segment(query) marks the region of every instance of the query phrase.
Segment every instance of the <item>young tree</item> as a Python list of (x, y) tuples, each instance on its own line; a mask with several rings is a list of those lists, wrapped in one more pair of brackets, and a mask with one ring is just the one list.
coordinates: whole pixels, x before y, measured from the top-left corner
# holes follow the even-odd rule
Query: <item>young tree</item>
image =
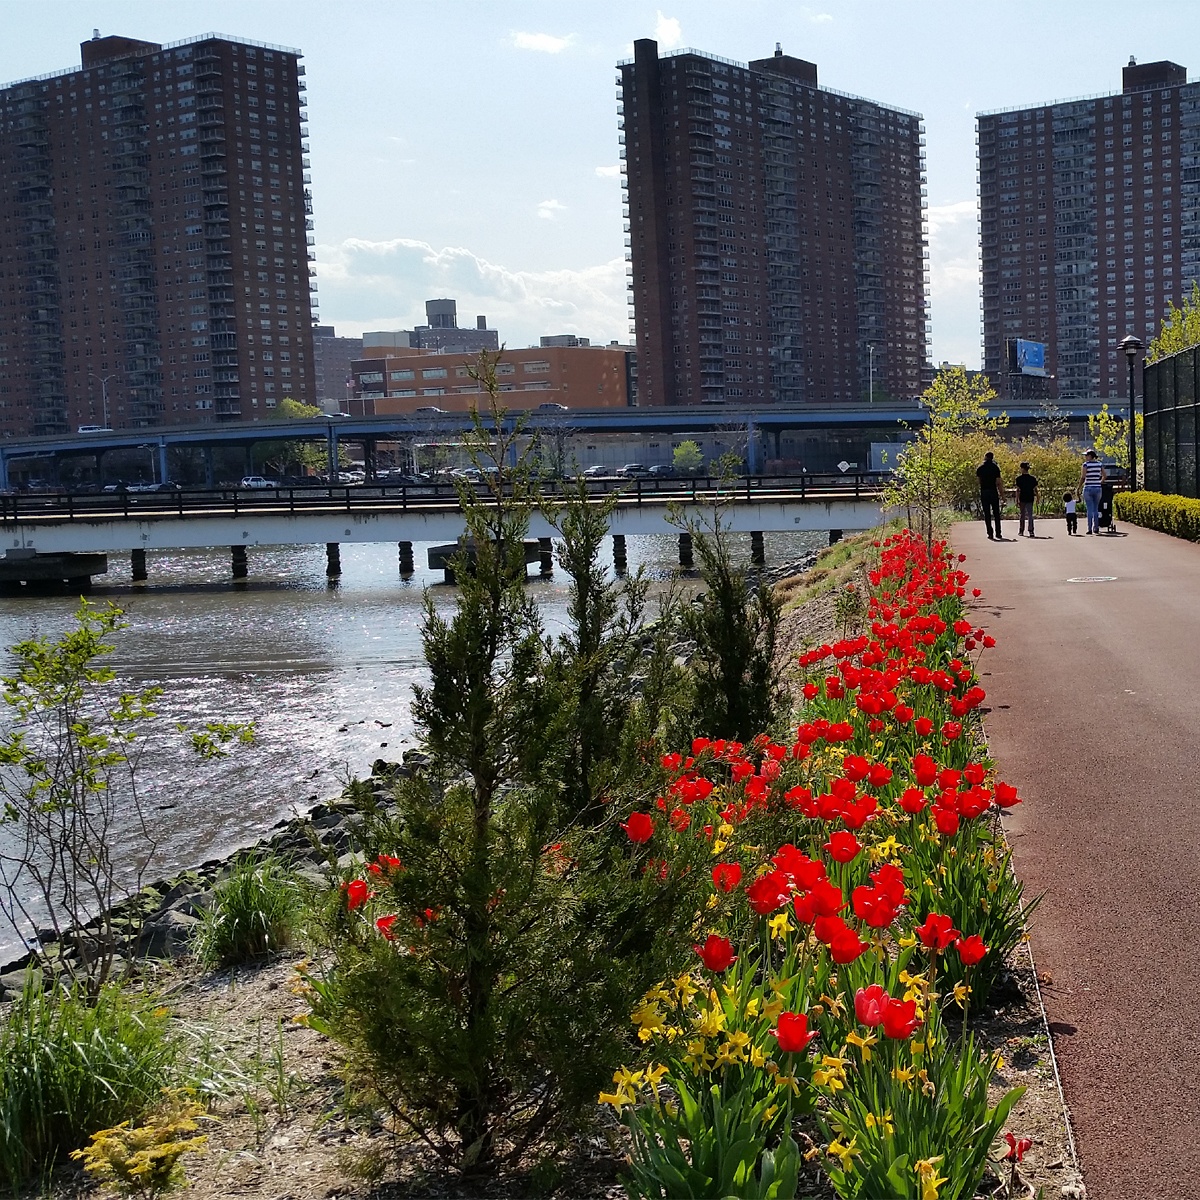
[(919, 527), (926, 538), (932, 542), (935, 512), (943, 506), (967, 508), (978, 493), (974, 470), (998, 431), (1008, 423), (1006, 413), (993, 414), (991, 405), (997, 396), (986, 376), (978, 373), (970, 376), (962, 366), (943, 367), (920, 400), (928, 415), (913, 441), (901, 452), (896, 470), (885, 492), (885, 506), (905, 510), (911, 527)]
[(1174, 301), (1170, 301), (1167, 315), (1162, 322), (1160, 332), (1151, 340), (1146, 349), (1146, 363), (1150, 364), (1200, 343), (1200, 283), (1193, 279), (1190, 294), (1184, 298), (1182, 306), (1176, 307)]
[[(533, 1144), (588, 1111), (620, 1052), (629, 1013), (671, 930), (695, 919), (697, 869), (673, 883), (631, 868), (625, 834), (593, 804), (597, 766), (611, 753), (610, 730), (583, 726), (583, 721), (614, 722), (622, 659), (641, 604), (637, 591), (623, 602), (600, 580), (594, 551), (600, 526), (584, 504), (568, 505), (561, 522), (574, 581), (571, 632), (557, 648), (544, 637), (536, 607), (525, 591), (523, 543), (537, 495), (520, 427), (507, 431), (495, 378), (495, 356), (481, 355), (478, 373), (491, 409), (476, 418), (470, 448), (485, 479), (484, 491), (459, 484), (467, 531), (455, 567), (459, 587), (452, 612), (428, 599), (422, 641), (431, 680), (417, 691), (413, 712), (428, 765), (394, 785), (395, 813), (369, 818), (362, 839), (375, 873), (345, 884), (330, 924), (331, 968), (313, 983), (313, 1023), (348, 1047), (353, 1078), (443, 1158), (469, 1173), (484, 1174), (520, 1160)], [(560, 766), (581, 751), (588, 761), (563, 774)]]
[[(1088, 432), (1094, 448), (1102, 460), (1112, 462), (1128, 470), (1129, 462), (1128, 422), (1126, 417), (1112, 413), (1105, 402), (1099, 413), (1088, 416)], [(1143, 461), (1142, 454), (1144, 417), (1141, 413), (1136, 413), (1134, 425), (1139, 461)]]
[(688, 669), (693, 678), (692, 707), (687, 719), (689, 733), (747, 741), (773, 726), (784, 696), (774, 655), (782, 610), (768, 581), (751, 581), (744, 569), (733, 565), (728, 534), (716, 509), (709, 531), (687, 524), (700, 562), (700, 578), (705, 590), (681, 610), (680, 631), (697, 646)]
[(626, 724), (632, 712), (633, 678), (643, 663), (639, 636), (645, 615), (648, 584), (642, 572), (620, 583), (609, 577), (599, 554), (620, 494), (613, 493), (598, 500), (589, 496), (586, 481), (581, 480), (556, 508), (546, 510), (562, 536), (557, 548), (557, 560), (568, 578), (568, 625), (551, 652), (549, 665), (561, 702), (557, 721), (562, 752), (559, 764), (566, 811), (573, 817), (596, 820), (598, 795), (611, 782), (620, 758)]
[[(123, 626), (121, 610), (113, 605), (98, 609), (81, 600), (74, 625), (56, 641), (37, 636), (11, 647), (17, 669), (0, 682), (14, 727), (0, 737), (0, 913), (18, 936), (28, 940), (36, 961), (47, 971), (59, 970), (97, 992), (108, 979), (120, 944), (114, 923), (116, 902), (139, 888), (156, 849), (153, 828), (146, 819), (137, 777), (145, 727), (156, 715), (153, 707), (162, 689), (119, 691), (113, 670), (100, 661), (115, 648), (110, 640)], [(215, 723), (192, 735), (193, 748), (204, 757), (218, 757), (230, 742), (253, 740), (251, 726)], [(58, 953), (68, 941), (76, 955)]]
[(673, 467), (680, 475), (689, 475), (698, 474), (704, 463), (704, 455), (701, 447), (696, 441), (688, 439), (681, 442), (673, 450)]

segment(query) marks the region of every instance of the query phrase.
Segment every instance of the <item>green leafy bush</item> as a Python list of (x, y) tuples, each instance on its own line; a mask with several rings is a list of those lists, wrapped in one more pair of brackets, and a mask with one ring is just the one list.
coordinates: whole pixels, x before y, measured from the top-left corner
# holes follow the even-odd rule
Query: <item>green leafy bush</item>
[(1119, 493), (1115, 495), (1115, 514), (1120, 519), (1191, 541), (1200, 541), (1200, 500), (1194, 498), (1143, 491)]
[(81, 985), (66, 991), (43, 990), (33, 981), (13, 1005), (0, 1032), (0, 1178), (14, 1190), (84, 1143), (92, 1133), (138, 1117), (160, 1102), (163, 1090), (171, 1081), (179, 1054), (177, 1043), (169, 1033), (167, 1013), (109, 984), (90, 998)]
[(223, 967), (260, 960), (286, 949), (292, 941), (297, 921), (298, 888), (283, 864), (274, 858), (260, 859), (246, 855), (235, 860), (228, 878), (216, 888), (211, 908), (205, 912), (196, 943), (196, 954), (206, 965)]

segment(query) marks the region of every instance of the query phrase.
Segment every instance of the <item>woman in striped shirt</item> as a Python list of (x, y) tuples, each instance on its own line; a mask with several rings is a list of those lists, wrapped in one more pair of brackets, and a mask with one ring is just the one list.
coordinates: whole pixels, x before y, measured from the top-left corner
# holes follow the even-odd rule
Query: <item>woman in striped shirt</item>
[(1088, 535), (1099, 532), (1099, 511), (1102, 493), (1102, 485), (1105, 480), (1104, 466), (1099, 460), (1095, 450), (1087, 450), (1081, 471), (1080, 486), (1086, 509)]

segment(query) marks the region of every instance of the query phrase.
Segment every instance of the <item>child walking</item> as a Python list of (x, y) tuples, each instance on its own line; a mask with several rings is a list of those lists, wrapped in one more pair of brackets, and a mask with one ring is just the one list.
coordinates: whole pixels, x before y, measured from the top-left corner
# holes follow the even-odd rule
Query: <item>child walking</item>
[(1063, 497), (1066, 516), (1066, 522), (1068, 535), (1077, 535), (1077, 524), (1076, 501), (1071, 492), (1066, 492)]

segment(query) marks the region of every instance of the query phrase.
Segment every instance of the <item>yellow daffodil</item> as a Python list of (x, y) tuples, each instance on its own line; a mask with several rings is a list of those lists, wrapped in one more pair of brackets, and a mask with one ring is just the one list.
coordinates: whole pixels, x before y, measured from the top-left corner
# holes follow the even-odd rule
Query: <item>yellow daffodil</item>
[(892, 1078), (898, 1082), (906, 1085), (910, 1084), (914, 1076), (914, 1071), (908, 1067), (897, 1066), (892, 1071)]
[(640, 1070), (632, 1072), (622, 1065), (613, 1075), (613, 1081), (621, 1090), (635, 1090), (642, 1085), (645, 1077), (644, 1071)]
[(697, 993), (698, 989), (692, 977), (685, 973), (673, 980), (674, 993), (677, 1003), (681, 1006), (688, 1004), (693, 996)]
[(856, 1137), (852, 1137), (848, 1144), (837, 1140), (831, 1142), (827, 1148), (827, 1153), (832, 1157), (836, 1157), (840, 1159), (843, 1171), (850, 1172), (853, 1157), (860, 1153), (856, 1147)]
[(668, 1072), (667, 1066), (660, 1064), (660, 1065), (648, 1067), (645, 1071), (645, 1081), (650, 1087), (656, 1091), (659, 1084), (663, 1078)]
[(770, 1124), (780, 1110), (778, 1105), (769, 1105), (764, 1111), (762, 1117), (762, 1121), (764, 1125)]
[(827, 1006), (831, 1014), (836, 1017), (842, 1016), (846, 1010), (845, 1004), (840, 994), (834, 997), (822, 994), (820, 998), (821, 1003)]
[(871, 1047), (877, 1043), (878, 1039), (876, 1035), (870, 1034), (863, 1036), (851, 1030), (846, 1036), (847, 1044), (852, 1045), (861, 1050), (863, 1061), (868, 1063), (871, 1059)]
[(787, 911), (782, 911), (770, 919), (768, 924), (771, 937), (776, 940), (783, 940), (786, 935), (791, 932), (792, 928)]
[(746, 1003), (744, 1012), (747, 1017), (752, 1017), (758, 1015), (759, 1008), (761, 1003), (761, 997), (757, 995), (753, 995)]
[(919, 1160), (913, 1165), (920, 1188), (920, 1200), (938, 1200), (938, 1194), (940, 1186), (947, 1181), (947, 1177), (940, 1177), (937, 1173), (937, 1167), (944, 1157), (939, 1155), (928, 1159)]
[(757, 1045), (752, 1045), (749, 1050), (749, 1061), (752, 1066), (756, 1068), (762, 1068), (767, 1060), (763, 1052)]
[(907, 949), (916, 945), (917, 940), (915, 936), (911, 934), (903, 934), (898, 939), (898, 945), (903, 949)]
[(718, 838), (714, 840), (711, 852), (713, 856), (717, 856), (724, 852), (728, 844), (726, 840)]
[(891, 1112), (887, 1111), (879, 1118), (875, 1114), (868, 1112), (865, 1118), (865, 1124), (868, 1129), (872, 1129), (879, 1128), (884, 1136), (891, 1136), (894, 1132), (894, 1126)]
[(724, 821), (717, 829), (717, 836), (724, 838), (728, 838), (732, 835), (734, 830), (732, 825)]
[(706, 1043), (703, 1039), (695, 1039), (688, 1043), (684, 1060), (691, 1068), (696, 1076), (711, 1069), (714, 1061), (713, 1056), (708, 1050)]
[(664, 1028), (665, 1024), (662, 1013), (654, 1001), (644, 1003), (631, 1014), (631, 1020), (638, 1028), (638, 1036), (640, 1041), (647, 1042), (651, 1040), (655, 1032)]
[(968, 997), (972, 989), (960, 982), (953, 988), (953, 997), (959, 1007), (964, 1007)]
[(725, 1028), (726, 1014), (718, 1004), (704, 1009), (691, 1020), (697, 1032), (706, 1037), (715, 1036)]
[(619, 1114), (623, 1107), (633, 1106), (635, 1101), (632, 1095), (624, 1090), (619, 1089), (611, 1093), (600, 1092), (599, 1097), (600, 1104), (611, 1104)]
[(784, 1010), (784, 1004), (781, 998), (777, 997), (762, 1005), (762, 1016), (772, 1023), (776, 1021), (778, 1017)]

